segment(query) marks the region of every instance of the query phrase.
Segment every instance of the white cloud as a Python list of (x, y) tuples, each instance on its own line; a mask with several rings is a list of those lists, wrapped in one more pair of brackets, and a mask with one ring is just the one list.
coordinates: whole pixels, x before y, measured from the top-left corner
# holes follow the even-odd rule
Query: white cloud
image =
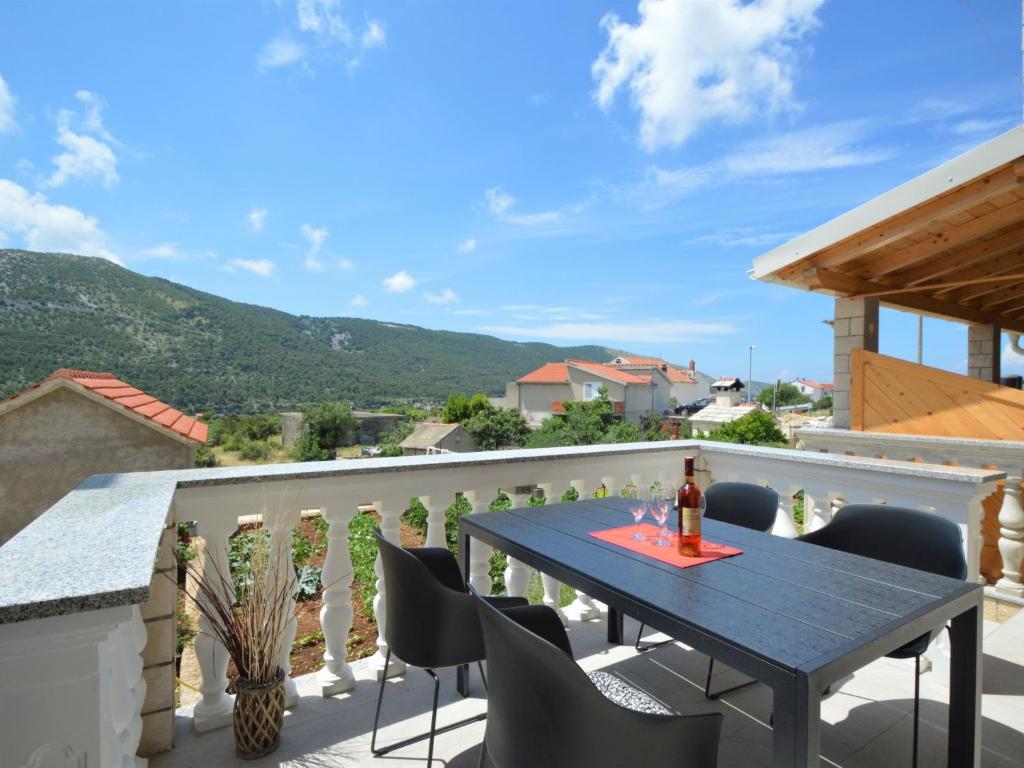
[(0, 133), (12, 132), (18, 127), (14, 117), (15, 107), (15, 99), (3, 77), (0, 75)]
[(875, 164), (893, 156), (893, 150), (887, 147), (876, 147), (868, 145), (876, 125), (867, 120), (851, 120), (809, 127), (746, 143), (723, 158), (700, 165), (671, 169), (651, 167), (641, 182), (610, 187), (613, 194), (632, 200), (644, 208), (656, 208), (701, 188), (723, 185), (757, 177), (773, 177)]
[(417, 282), (407, 271), (403, 269), (383, 281), (383, 285), (386, 291), (390, 293), (405, 293), (411, 290), (416, 286)]
[(257, 64), (260, 69), (270, 69), (288, 66), (303, 61), (307, 52), (304, 46), (288, 37), (278, 37), (267, 42), (260, 51), (257, 57)]
[(457, 249), (459, 253), (470, 253), (476, 250), (478, 243), (475, 238), (469, 238), (458, 244)]
[(596, 343), (619, 342), (644, 343), (665, 342), (687, 342), (706, 341), (712, 338), (733, 334), (737, 329), (730, 323), (720, 323), (677, 320), (673, 321), (643, 321), (631, 323), (554, 323), (536, 326), (496, 325), (483, 326), (480, 331), (519, 338), (536, 338), (558, 340), (590, 341)]
[(117, 167), (118, 160), (110, 144), (119, 144), (104, 126), (101, 113), (102, 103), (98, 95), (86, 90), (80, 90), (75, 93), (76, 98), (83, 106), (82, 114), (68, 109), (59, 110), (57, 124), (57, 141), (65, 150), (52, 160), (57, 168), (45, 184), (51, 187), (59, 187), (73, 180), (91, 181), (96, 180), (108, 188), (119, 182)]
[(143, 250), (141, 255), (149, 257), (164, 259), (172, 259), (177, 258), (180, 254), (176, 243), (162, 243)]
[(366, 305), (369, 303), (367, 298), (364, 295), (360, 294), (354, 297), (349, 303), (349, 307), (361, 307)]
[(1003, 117), (990, 119), (980, 118), (969, 119), (957, 122), (950, 127), (950, 131), (956, 135), (961, 136), (978, 136), (982, 135), (987, 136), (995, 134), (1010, 127), (1013, 123), (1015, 119)]
[(107, 237), (95, 219), (69, 206), (50, 204), (41, 193), (32, 193), (10, 180), (0, 178), (0, 233), (22, 235), (26, 248), (31, 250), (64, 252), (87, 256), (101, 257), (119, 264), (120, 260), (107, 248)]
[(351, 271), (355, 269), (355, 263), (351, 260), (347, 258), (342, 257), (337, 260), (337, 264), (338, 268), (344, 271)]
[(267, 277), (273, 274), (277, 269), (276, 265), (272, 260), (266, 259), (252, 260), (235, 258), (229, 261), (226, 268), (230, 271), (234, 271), (238, 269), (245, 270), (262, 277)]
[(249, 212), (247, 216), (248, 222), (250, 227), (253, 232), (259, 232), (263, 230), (267, 219), (269, 215), (269, 211), (265, 208), (259, 207), (253, 207)]
[(301, 235), (307, 240), (309, 246), (305, 260), (305, 265), (308, 270), (313, 271), (323, 271), (327, 265), (318, 256), (323, 244), (329, 236), (329, 230), (325, 227), (314, 227), (308, 224), (303, 224), (300, 228)]
[(427, 301), (433, 304), (442, 305), (457, 303), (459, 299), (452, 289), (446, 288), (438, 293), (426, 292), (423, 294)]
[(500, 186), (485, 189), (484, 196), (488, 212), (497, 220), (508, 223), (526, 226), (556, 222), (562, 219), (563, 211), (559, 210), (545, 211), (530, 213), (516, 213), (512, 210), (516, 203), (516, 198), (506, 192)]
[(458, 310), (453, 310), (452, 314), (458, 315), (469, 316), (477, 316), (489, 314), (486, 310), (478, 309), (460, 309)]
[(600, 22), (608, 37), (607, 45), (592, 65), (592, 74), (597, 83), (595, 99), (602, 108), (609, 109), (620, 91), (628, 91), (632, 105), (641, 113), (640, 144), (648, 150), (684, 143), (703, 123), (719, 120), (738, 122), (759, 114), (773, 114), (795, 108), (794, 83), (802, 38), (819, 24), (815, 14), (825, 0), (776, 0), (693, 2), (686, 0), (640, 0), (638, 4), (639, 21), (632, 25), (610, 12)]
[(367, 19), (361, 34), (354, 33), (351, 25), (342, 12), (342, 0), (297, 0), (294, 27), (300, 39), (287, 34), (280, 35), (264, 45), (257, 58), (257, 63), (261, 69), (284, 67), (298, 64), (312, 72), (311, 62), (320, 59), (329, 60), (343, 54), (348, 70), (353, 70), (360, 66), (365, 54), (372, 49), (383, 47), (386, 43), (386, 31), (383, 23), (375, 19)]

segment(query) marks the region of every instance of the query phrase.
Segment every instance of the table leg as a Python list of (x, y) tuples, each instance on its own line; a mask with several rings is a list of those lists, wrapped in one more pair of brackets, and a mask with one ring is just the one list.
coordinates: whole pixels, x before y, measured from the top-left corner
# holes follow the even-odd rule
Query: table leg
[(953, 619), (950, 630), (951, 651), (950, 670), (950, 701), (948, 713), (948, 765), (952, 768), (977, 768), (980, 764), (981, 747), (982, 641), (982, 621), (981, 598), (978, 604)]
[[(460, 552), (462, 560), (462, 565), (463, 577), (467, 590), (469, 589), (470, 579), (470, 557), (471, 537), (467, 534), (461, 535), (461, 545)], [(469, 696), (469, 665), (459, 665), (457, 669), (456, 689), (464, 699)]]
[(607, 613), (607, 641), (612, 644), (622, 645), (624, 636), (624, 617), (621, 611), (609, 605)]
[(815, 768), (819, 767), (820, 747), (820, 713), (821, 683), (805, 675), (797, 675), (792, 681), (774, 688), (773, 705), (773, 768)]

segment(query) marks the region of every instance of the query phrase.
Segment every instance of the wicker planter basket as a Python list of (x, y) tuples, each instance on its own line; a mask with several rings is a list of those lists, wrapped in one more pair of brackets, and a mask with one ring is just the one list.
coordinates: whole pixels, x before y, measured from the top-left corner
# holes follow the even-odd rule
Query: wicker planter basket
[(239, 679), (235, 681), (236, 694), (234, 704), (233, 729), (237, 756), (243, 759), (255, 759), (271, 753), (278, 747), (284, 717), (284, 673), (281, 669), (273, 682), (252, 686), (247, 680)]

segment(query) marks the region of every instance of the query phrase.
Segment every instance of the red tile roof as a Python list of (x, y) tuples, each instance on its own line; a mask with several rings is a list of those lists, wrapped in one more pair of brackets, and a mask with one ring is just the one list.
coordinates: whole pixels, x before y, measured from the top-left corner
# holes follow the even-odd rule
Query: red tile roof
[[(30, 388), (27, 392), (55, 379), (67, 380), (82, 388), (102, 397), (118, 405), (179, 435), (200, 443), (205, 443), (207, 439), (207, 425), (197, 421), (194, 417), (186, 415), (140, 390), (116, 378), (112, 373), (108, 373), (71, 369), (59, 369), (46, 379)], [(18, 397), (24, 392), (13, 396), (11, 400)]]
[(568, 374), (568, 366), (564, 363), (548, 363), (528, 373), (517, 380), (517, 383), (568, 383), (569, 379)]
[(799, 379), (796, 381), (815, 389), (828, 390), (833, 390), (833, 384), (829, 383), (823, 383), (808, 379)]
[(651, 375), (638, 375), (630, 373), (623, 369), (611, 365), (579, 360), (570, 360), (566, 362), (573, 366), (605, 377), (626, 384), (646, 384), (651, 382)]
[(624, 369), (643, 369), (655, 367), (661, 368), (671, 383), (695, 383), (696, 379), (689, 371), (681, 370), (657, 358), (651, 358), (621, 355), (614, 359), (625, 361), (621, 363), (608, 363), (612, 367)]

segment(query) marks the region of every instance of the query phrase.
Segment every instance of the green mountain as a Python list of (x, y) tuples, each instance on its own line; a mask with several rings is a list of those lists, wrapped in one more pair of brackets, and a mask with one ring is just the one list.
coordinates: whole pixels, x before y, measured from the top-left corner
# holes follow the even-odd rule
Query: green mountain
[(455, 391), (503, 394), (506, 383), (545, 362), (572, 358), (606, 360), (616, 352), (600, 346), (559, 347), (540, 343), (516, 343), (478, 334), (431, 330), (410, 325), (359, 319), (297, 316), (263, 307), (235, 302), (162, 279), (143, 276), (99, 258), (0, 249), (0, 396), (7, 397), (63, 367), (109, 371), (183, 410), (249, 411), (291, 409), (306, 403), (336, 399), (368, 406), (399, 399), (442, 400)]

